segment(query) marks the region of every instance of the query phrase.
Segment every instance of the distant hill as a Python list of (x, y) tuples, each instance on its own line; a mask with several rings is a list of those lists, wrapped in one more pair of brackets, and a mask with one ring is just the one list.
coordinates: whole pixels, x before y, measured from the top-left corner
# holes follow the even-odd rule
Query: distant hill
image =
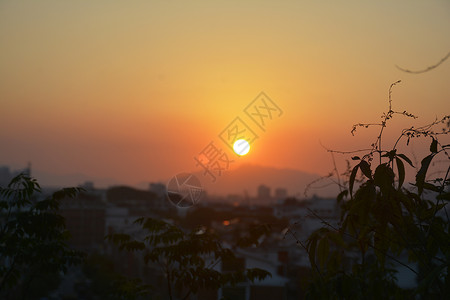
[(38, 170), (32, 170), (32, 176), (37, 179), (41, 186), (52, 187), (59, 187), (78, 186), (83, 184), (89, 181), (93, 182), (95, 187), (107, 187), (111, 186), (118, 185), (118, 181), (114, 179), (110, 178), (99, 178), (78, 173), (76, 174), (56, 174), (42, 171)]
[[(247, 164), (241, 166), (235, 170), (225, 172), (213, 183), (207, 175), (203, 177), (203, 172), (196, 172), (195, 174), (200, 180), (207, 193), (213, 195), (222, 195), (235, 194), (244, 195), (244, 190), (251, 196), (256, 196), (258, 186), (262, 184), (270, 187), (272, 196), (276, 188), (283, 188), (287, 189), (288, 195), (293, 196), (303, 197), (304, 191), (308, 184), (321, 177), (321, 175), (309, 173), (293, 169), (281, 169), (256, 165), (251, 165)], [(336, 185), (333, 184), (322, 188), (313, 188), (308, 191), (308, 196), (316, 195), (324, 197), (333, 197), (337, 195), (339, 191)], [(316, 184), (317, 187), (325, 185), (331, 181), (324, 181)]]
[[(270, 187), (273, 195), (276, 188), (286, 188), (289, 196), (296, 196), (302, 198), (307, 185), (322, 176), (311, 173), (304, 172), (299, 170), (283, 168), (284, 169), (264, 166), (245, 164), (234, 170), (224, 172), (221, 176), (217, 177), (216, 183), (212, 183), (208, 176), (203, 176), (203, 171), (198, 171), (194, 173), (201, 182), (204, 189), (211, 195), (224, 195), (235, 194), (243, 196), (245, 191), (251, 196), (256, 196), (258, 186), (262, 184)], [(121, 183), (112, 178), (98, 178), (82, 174), (55, 174), (33, 170), (31, 175), (36, 177), (42, 186), (58, 187), (77, 186), (83, 184), (87, 181), (92, 181), (96, 187), (105, 187), (116, 186)], [(324, 197), (335, 197), (338, 193), (338, 187), (333, 184), (322, 188), (313, 188), (309, 190), (308, 196), (316, 195)], [(137, 184), (134, 186), (144, 190), (148, 189), (148, 181)], [(314, 185), (318, 187), (325, 185), (330, 181), (324, 181)], [(162, 183), (168, 183), (169, 179)]]

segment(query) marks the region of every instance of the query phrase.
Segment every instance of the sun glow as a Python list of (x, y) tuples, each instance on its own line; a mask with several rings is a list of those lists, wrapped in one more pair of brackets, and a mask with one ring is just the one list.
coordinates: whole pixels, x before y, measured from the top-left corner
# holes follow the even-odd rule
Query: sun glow
[(235, 153), (241, 156), (246, 155), (249, 151), (250, 150), (250, 146), (249, 142), (243, 139), (239, 139), (234, 143), (233, 148)]

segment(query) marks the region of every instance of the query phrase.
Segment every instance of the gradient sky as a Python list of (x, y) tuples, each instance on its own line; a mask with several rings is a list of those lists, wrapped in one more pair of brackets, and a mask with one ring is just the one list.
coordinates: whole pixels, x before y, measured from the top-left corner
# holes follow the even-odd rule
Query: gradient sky
[(181, 171), (198, 170), (193, 159), (211, 140), (219, 144), (218, 134), (237, 116), (242, 116), (244, 107), (263, 90), (285, 113), (272, 123), (254, 144), (248, 155), (237, 160), (237, 165), (244, 162), (325, 174), (332, 168), (332, 160), (319, 143), (333, 149), (348, 150), (367, 146), (376, 139), (376, 130), (359, 130), (354, 138), (350, 133), (352, 125), (359, 122), (377, 122), (387, 106), (389, 84), (402, 80), (393, 90), (393, 109), (401, 111), (406, 110), (419, 116), (416, 121), (395, 118), (386, 133), (386, 144), (405, 126), (425, 124), (450, 112), (450, 60), (432, 71), (419, 75), (408, 74), (396, 69), (396, 65), (411, 69), (422, 69), (437, 62), (450, 51), (450, 2), (444, 0), (422, 1), (87, 1), (0, 1), (0, 164), (18, 168), (30, 161), (35, 169), (58, 174), (83, 173), (92, 176), (114, 178), (121, 182), (131, 184), (146, 180), (165, 179)]

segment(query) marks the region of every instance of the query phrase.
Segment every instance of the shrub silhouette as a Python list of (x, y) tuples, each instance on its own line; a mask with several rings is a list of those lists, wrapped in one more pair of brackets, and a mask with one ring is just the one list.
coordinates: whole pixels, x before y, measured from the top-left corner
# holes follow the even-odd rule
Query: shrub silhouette
[[(412, 299), (419, 297), (426, 299), (446, 299), (450, 292), (450, 223), (446, 206), (450, 200), (449, 184), (450, 160), (450, 145), (442, 145), (439, 141), (439, 135), (450, 133), (450, 115), (419, 128), (412, 127), (402, 131), (392, 149), (386, 150), (382, 148), (383, 131), (390, 119), (396, 114), (414, 118), (415, 116), (406, 112), (396, 112), (392, 110), (391, 90), (399, 81), (389, 88), (389, 110), (383, 114), (381, 124), (357, 124), (353, 126), (352, 135), (358, 127), (380, 126), (379, 136), (365, 155), (351, 157), (356, 163), (348, 174), (348, 181), (337, 198), (341, 212), (340, 221), (337, 226), (324, 222), (324, 226), (311, 234), (306, 242), (298, 241), (308, 253), (314, 276), (309, 285), (306, 297), (312, 299)], [(431, 140), (428, 155), (423, 158), (416, 174), (412, 188), (405, 188), (406, 171), (415, 165), (405, 154), (397, 152), (397, 144), (405, 138), (408, 145), (411, 138), (426, 137)], [(410, 290), (400, 288), (396, 281), (396, 270), (399, 266), (413, 273), (417, 279), (417, 286)], [(431, 178), (427, 175), (430, 165), (438, 156), (443, 157), (447, 164), (444, 178)], [(354, 192), (358, 173), (362, 174), (362, 180)], [(440, 123), (444, 128), (440, 131), (434, 130)], [(345, 153), (337, 151), (328, 150), (333, 153)]]
[(58, 286), (61, 272), (66, 272), (69, 266), (80, 263), (83, 257), (82, 253), (70, 249), (66, 243), (69, 237), (63, 217), (58, 213), (59, 201), (66, 197), (75, 197), (80, 190), (79, 188), (66, 188), (55, 192), (52, 196), (40, 201), (37, 196), (42, 192), (36, 180), (24, 174), (20, 174), (11, 180), (7, 187), (0, 187), (0, 298), (5, 299), (37, 299), (44, 296), (50, 291)]
[[(161, 220), (150, 218), (139, 218), (134, 222), (141, 226), (146, 235), (143, 239), (136, 239), (127, 234), (116, 233), (107, 236), (107, 239), (118, 245), (120, 249), (135, 252), (140, 252), (146, 264), (151, 263), (159, 265), (161, 270), (165, 277), (167, 292), (169, 299), (189, 299), (190, 296), (198, 293), (200, 289), (216, 289), (228, 285), (234, 285), (240, 282), (260, 280), (272, 275), (267, 271), (257, 268), (235, 270), (228, 272), (220, 272), (214, 268), (219, 263), (232, 264), (236, 259), (235, 254), (228, 248), (224, 247), (219, 237), (212, 231), (206, 228), (201, 228), (186, 232), (179, 227)], [(262, 230), (249, 235), (246, 240), (256, 243), (259, 237), (268, 231)]]

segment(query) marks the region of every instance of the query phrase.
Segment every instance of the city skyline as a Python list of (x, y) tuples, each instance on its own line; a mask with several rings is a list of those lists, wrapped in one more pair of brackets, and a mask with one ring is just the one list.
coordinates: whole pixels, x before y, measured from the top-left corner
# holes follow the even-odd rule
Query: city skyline
[[(212, 182), (200, 171), (192, 173), (200, 182), (201, 187), (208, 196), (219, 199), (230, 196), (237, 196), (242, 198), (249, 197), (258, 198), (258, 188), (261, 186), (268, 186), (274, 199), (277, 198), (290, 197), (307, 198), (314, 195), (325, 197), (334, 197), (338, 192), (338, 186), (335, 184), (323, 187), (324, 183), (330, 183), (330, 179), (323, 178), (318, 174), (310, 174), (298, 170), (273, 168), (255, 165), (243, 164), (238, 169), (227, 172), (216, 182)], [(157, 186), (163, 185), (166, 189), (170, 179), (163, 180), (145, 181), (130, 185), (125, 183), (106, 178), (93, 178), (82, 174), (61, 176), (56, 174), (44, 174), (32, 168), (32, 164), (28, 164), (27, 168), (13, 169), (8, 166), (0, 166), (0, 185), (6, 186), (12, 178), (20, 173), (25, 173), (37, 179), (43, 187), (50, 188), (56, 188), (76, 186), (86, 186), (87, 184), (98, 189), (107, 189), (116, 186), (126, 186), (147, 191), (149, 184)]]

